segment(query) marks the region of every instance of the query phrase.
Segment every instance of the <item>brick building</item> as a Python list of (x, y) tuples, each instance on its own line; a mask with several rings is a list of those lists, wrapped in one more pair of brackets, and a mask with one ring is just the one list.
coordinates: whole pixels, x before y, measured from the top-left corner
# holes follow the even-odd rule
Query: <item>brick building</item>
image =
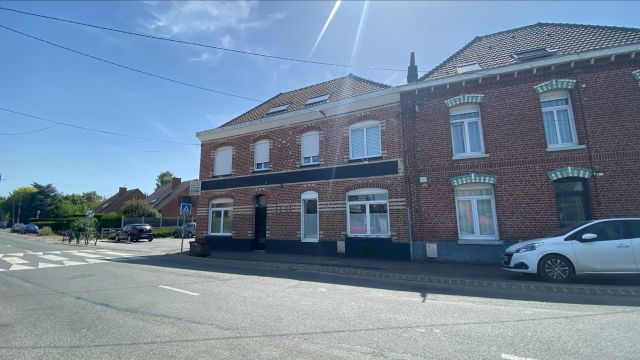
[(104, 201), (93, 210), (96, 213), (121, 213), (124, 206), (126, 202), (133, 200), (143, 200), (145, 197), (144, 193), (140, 190), (138, 188), (129, 190), (125, 187), (120, 187), (118, 193), (109, 198)]
[(198, 234), (218, 249), (281, 251), (331, 255), (366, 256), (407, 259), (498, 263), (504, 247), (512, 242), (541, 236), (563, 225), (590, 218), (640, 215), (640, 84), (640, 29), (541, 23), (476, 38), (420, 79), (412, 55), (406, 85), (391, 88), (353, 75), (278, 95), (219, 128), (197, 133), (202, 143), (201, 176), (203, 193), (198, 203)]
[(173, 177), (171, 183), (166, 184), (159, 187), (150, 195), (146, 197), (145, 201), (149, 203), (154, 208), (164, 217), (180, 217), (180, 204), (187, 199), (189, 203), (196, 203), (197, 198), (189, 195), (189, 181), (183, 182), (182, 183), (181, 178)]

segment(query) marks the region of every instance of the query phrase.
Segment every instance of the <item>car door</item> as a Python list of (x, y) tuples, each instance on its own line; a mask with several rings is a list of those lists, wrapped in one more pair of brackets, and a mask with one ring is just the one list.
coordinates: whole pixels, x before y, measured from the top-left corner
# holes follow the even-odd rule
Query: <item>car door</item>
[(636, 271), (640, 272), (640, 220), (627, 220), (628, 229), (630, 234), (630, 239), (636, 262)]
[[(593, 273), (604, 272), (636, 272), (636, 261), (633, 250), (631, 246), (631, 241), (625, 234), (624, 222), (619, 220), (610, 220), (596, 223), (588, 226), (576, 232), (566, 239), (572, 241), (575, 256), (578, 263), (577, 268), (582, 272), (589, 272)], [(593, 239), (584, 241), (581, 237), (585, 234), (593, 234), (597, 236)]]
[(126, 238), (128, 234), (129, 228), (130, 230), (131, 225), (125, 225), (122, 229), (122, 230), (118, 232), (118, 237), (119, 239)]

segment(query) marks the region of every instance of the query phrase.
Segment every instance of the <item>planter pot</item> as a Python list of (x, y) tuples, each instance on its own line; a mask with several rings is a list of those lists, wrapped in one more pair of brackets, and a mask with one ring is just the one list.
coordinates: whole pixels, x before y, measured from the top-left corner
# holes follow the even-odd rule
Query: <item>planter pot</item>
[(210, 252), (210, 248), (208, 243), (206, 242), (193, 241), (189, 242), (190, 247), (189, 250), (189, 255), (192, 256), (197, 256), (204, 257), (209, 256)]

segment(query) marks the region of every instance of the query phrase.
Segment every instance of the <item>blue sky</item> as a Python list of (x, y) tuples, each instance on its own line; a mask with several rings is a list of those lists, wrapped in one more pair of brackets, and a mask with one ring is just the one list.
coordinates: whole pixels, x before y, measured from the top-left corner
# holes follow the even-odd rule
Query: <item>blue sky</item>
[[(369, 67), (407, 68), (410, 51), (415, 51), (420, 71), (429, 70), (476, 36), (543, 21), (639, 27), (640, 2), (373, 2), (368, 3), (345, 1), (338, 7), (322, 38), (318, 37), (334, 7), (334, 2), (27, 2), (3, 1), (0, 6), (132, 31), (275, 55)], [(94, 128), (178, 142), (198, 143), (195, 132), (215, 127), (253, 107), (256, 103), (195, 89), (134, 73), (67, 52), (0, 28), (0, 107)], [(256, 99), (267, 99), (278, 93), (352, 73), (396, 86), (406, 80), (406, 72), (363, 70), (295, 63), (228, 53), (146, 39), (0, 11), (0, 24), (81, 51), (129, 66), (179, 80)], [(5, 181), (0, 182), (0, 195), (6, 195), (14, 188), (35, 182), (52, 183), (63, 193), (94, 191), (111, 196), (121, 185), (152, 193), (157, 175), (165, 169), (184, 179), (198, 178), (199, 147), (130, 139), (57, 126), (34, 134), (16, 136), (0, 135), (0, 173)], [(0, 111), (1, 133), (14, 133), (41, 129), (52, 124)]]

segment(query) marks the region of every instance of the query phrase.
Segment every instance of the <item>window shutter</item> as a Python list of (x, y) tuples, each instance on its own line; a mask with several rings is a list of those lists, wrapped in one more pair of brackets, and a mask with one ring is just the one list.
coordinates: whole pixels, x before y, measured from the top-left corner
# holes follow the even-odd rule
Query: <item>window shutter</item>
[(306, 157), (319, 156), (319, 133), (315, 132), (311, 132), (313, 133), (308, 133), (303, 135), (301, 139), (302, 153), (302, 157), (304, 158)]
[(223, 175), (227, 175), (232, 173), (232, 147), (225, 147), (216, 150), (214, 157), (214, 176)]
[(269, 162), (269, 142), (270, 141), (266, 140), (264, 141), (260, 141), (254, 144), (254, 153), (255, 163), (264, 163)]

